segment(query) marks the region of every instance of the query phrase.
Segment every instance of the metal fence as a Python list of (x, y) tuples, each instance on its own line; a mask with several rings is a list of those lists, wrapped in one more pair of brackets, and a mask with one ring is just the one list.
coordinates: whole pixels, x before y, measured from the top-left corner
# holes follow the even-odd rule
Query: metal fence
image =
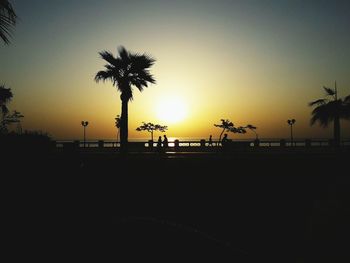
[[(292, 142), (290, 140), (282, 139), (263, 139), (259, 140), (230, 140), (226, 146), (230, 148), (240, 148), (238, 149), (247, 148), (274, 148), (278, 147), (309, 148), (330, 147), (335, 145), (333, 140), (327, 139), (299, 139)], [(56, 149), (73, 148), (81, 150), (98, 149), (118, 149), (120, 146), (120, 142), (115, 141), (97, 140), (82, 141), (76, 140), (60, 140), (55, 142)], [(183, 141), (175, 140), (168, 143), (168, 149), (172, 149), (178, 151), (200, 151), (198, 150), (207, 151), (223, 146), (219, 141), (213, 141), (210, 145), (209, 141), (203, 140), (189, 140)], [(129, 142), (128, 145), (129, 149), (141, 151), (153, 150), (157, 149), (157, 142), (147, 141), (141, 142)], [(350, 139), (341, 140), (340, 147), (350, 147)]]

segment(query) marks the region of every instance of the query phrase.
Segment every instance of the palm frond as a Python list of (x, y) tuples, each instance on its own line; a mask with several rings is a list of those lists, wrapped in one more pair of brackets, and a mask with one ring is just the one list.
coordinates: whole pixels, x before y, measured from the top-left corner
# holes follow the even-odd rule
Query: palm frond
[(134, 72), (137, 73), (141, 71), (146, 70), (153, 66), (155, 62), (155, 59), (145, 54), (141, 55), (133, 54), (129, 56), (131, 64), (130, 72)]
[(326, 95), (333, 96), (336, 94), (335, 90), (331, 89), (333, 88), (324, 87), (326, 86), (323, 87), (326, 93)]
[(0, 38), (4, 41), (5, 45), (10, 43), (10, 39), (12, 35), (12, 29), (16, 24), (17, 15), (16, 14), (12, 6), (8, 0), (1, 0), (0, 3)]
[(113, 81), (113, 76), (114, 76), (112, 71), (110, 70), (106, 70), (108, 71), (100, 71), (96, 74), (95, 78), (94, 78), (96, 82), (109, 80), (109, 79)]
[(250, 124), (249, 124), (244, 128), (247, 128), (251, 130), (254, 130), (258, 128)]
[(311, 102), (307, 105), (311, 106), (318, 105), (322, 105), (328, 102), (328, 100), (326, 99), (318, 99), (318, 100)]
[(321, 105), (315, 108), (312, 112), (312, 117), (310, 121), (311, 125), (315, 124), (317, 121), (323, 127), (327, 127), (330, 122), (334, 120), (334, 118), (340, 115), (339, 101), (332, 101), (325, 104)]
[(136, 86), (137, 87), (139, 91), (143, 91), (144, 87), (148, 87), (148, 85), (146, 81), (142, 79), (138, 78), (130, 78), (129, 81), (131, 84), (132, 85)]
[(118, 57), (114, 57), (113, 54), (107, 51), (103, 51), (99, 53), (102, 59), (103, 59), (109, 63), (105, 65), (106, 71), (100, 71), (96, 74), (95, 79), (96, 82), (110, 80), (112, 81), (114, 86), (122, 93), (122, 99), (133, 100), (133, 95), (131, 86), (134, 86), (141, 91), (151, 83), (155, 83), (155, 80), (149, 71), (149, 68), (154, 64), (155, 60), (147, 55), (140, 55), (136, 53), (131, 53), (124, 48), (126, 47), (120, 46), (118, 49)]
[(99, 52), (100, 57), (109, 63), (113, 65), (116, 63), (116, 59), (111, 52), (107, 51), (101, 51), (103, 52)]
[(333, 99), (320, 99), (313, 102), (309, 103), (309, 106), (316, 106), (312, 112), (312, 117), (310, 120), (310, 124), (313, 125), (317, 122), (324, 127), (328, 127), (329, 123), (337, 119), (350, 119), (350, 95), (349, 95), (343, 99), (335, 99), (336, 91), (330, 88), (323, 87), (325, 91), (327, 96), (333, 96)]
[(118, 53), (121, 60), (127, 64), (130, 64), (130, 54), (131, 56), (130, 52), (128, 52), (124, 46), (119, 46), (118, 49)]
[(156, 81), (152, 75), (148, 70), (142, 70), (138, 72), (137, 75), (139, 79), (142, 79), (147, 82), (154, 84), (156, 83)]

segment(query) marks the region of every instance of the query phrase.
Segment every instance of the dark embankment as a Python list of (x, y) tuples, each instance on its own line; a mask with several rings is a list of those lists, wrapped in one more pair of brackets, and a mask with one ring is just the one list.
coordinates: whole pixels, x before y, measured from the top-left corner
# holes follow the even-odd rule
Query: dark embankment
[(166, 262), (175, 258), (181, 260), (197, 260), (210, 259), (219, 262), (255, 262), (259, 261), (280, 262), (349, 262), (347, 241), (349, 234), (349, 194), (350, 178), (348, 174), (349, 153), (344, 150), (313, 153), (303, 152), (251, 152), (227, 154), (183, 154), (163, 156), (134, 154), (125, 158), (111, 154), (54, 154), (22, 156), (16, 166), (10, 161), (5, 165), (11, 165), (12, 172), (7, 173), (5, 201), (8, 207), (7, 216), (12, 234), (8, 241), (18, 245), (28, 256), (44, 259), (63, 258), (86, 259), (112, 257), (117, 261), (126, 255), (130, 261), (159, 259)]

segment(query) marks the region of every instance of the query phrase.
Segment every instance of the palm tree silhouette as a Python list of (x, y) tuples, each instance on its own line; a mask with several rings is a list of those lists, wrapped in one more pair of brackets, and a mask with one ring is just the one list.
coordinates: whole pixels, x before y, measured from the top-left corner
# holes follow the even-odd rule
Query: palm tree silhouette
[(11, 100), (13, 96), (13, 95), (10, 88), (6, 88), (4, 85), (0, 85), (0, 104), (2, 116), (2, 120), (1, 123), (3, 124), (5, 123), (3, 123), (6, 116), (9, 112), (7, 105)]
[(1, 126), (0, 128), (2, 132), (8, 132), (7, 127), (7, 125), (14, 124), (18, 123), (17, 124), (17, 130), (18, 134), (20, 134), (22, 133), (22, 129), (20, 121), (20, 119), (24, 117), (21, 113), (15, 110), (11, 114), (9, 113), (5, 114), (5, 115), (2, 121)]
[(168, 128), (168, 126), (163, 126), (158, 124), (148, 123), (143, 122), (143, 124), (135, 129), (138, 131), (146, 131), (150, 133), (151, 133), (151, 139), (153, 142), (153, 135), (154, 131), (156, 131), (165, 132)]
[(221, 124), (214, 124), (215, 127), (222, 128), (222, 131), (219, 137), (219, 141), (217, 144), (218, 147), (219, 143), (220, 141), (221, 143), (221, 138), (224, 132), (227, 131), (234, 133), (239, 133), (243, 134), (247, 132), (246, 131), (245, 129), (248, 127), (241, 127), (243, 126), (235, 127), (234, 125), (230, 120), (226, 119), (221, 119)]
[(154, 84), (155, 80), (149, 71), (150, 67), (154, 64), (155, 60), (148, 55), (144, 54), (132, 53), (128, 51), (122, 46), (118, 48), (118, 57), (114, 57), (112, 53), (107, 51), (103, 51), (99, 53), (102, 59), (106, 60), (105, 70), (98, 72), (95, 77), (95, 82), (111, 80), (113, 84), (121, 93), (120, 97), (122, 102), (120, 134), (121, 140), (121, 153), (127, 153), (128, 133), (128, 102), (133, 99), (133, 93), (132, 86), (134, 86), (141, 91), (146, 87), (148, 87), (148, 83)]
[(310, 121), (311, 126), (317, 122), (323, 127), (328, 127), (328, 124), (333, 121), (334, 127), (333, 134), (334, 132), (334, 142), (336, 146), (340, 146), (340, 119), (350, 119), (350, 95), (343, 99), (339, 99), (338, 96), (336, 82), (334, 90), (333, 88), (323, 87), (326, 93), (326, 95), (323, 99), (319, 99), (315, 101), (309, 103), (310, 107), (316, 106), (312, 112), (312, 117)]
[(252, 131), (256, 136), (256, 140), (258, 140), (258, 135), (256, 131), (254, 131), (258, 128), (256, 126), (249, 124), (245, 127), (242, 128), (246, 128)]
[(227, 120), (229, 119), (224, 120), (226, 119), (221, 119), (221, 124), (214, 124), (214, 126), (222, 129), (222, 132), (220, 133), (219, 140), (217, 144), (217, 147), (221, 141), (222, 136), (225, 131), (228, 131), (235, 126), (234, 125), (231, 121)]
[(9, 38), (11, 37), (12, 26), (13, 27), (14, 27), (16, 23), (17, 16), (11, 4), (8, 0), (0, 0), (0, 38), (3, 40), (5, 44), (9, 44), (10, 42)]

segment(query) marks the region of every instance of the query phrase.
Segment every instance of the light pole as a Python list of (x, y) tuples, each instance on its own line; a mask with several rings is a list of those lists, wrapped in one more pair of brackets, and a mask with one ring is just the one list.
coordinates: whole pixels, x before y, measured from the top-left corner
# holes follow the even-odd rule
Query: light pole
[(83, 127), (84, 133), (84, 149), (86, 145), (86, 125), (87, 127), (89, 123), (87, 122), (89, 121), (82, 121), (81, 123)]
[(290, 125), (291, 133), (291, 146), (294, 146), (293, 135), (293, 125), (295, 124), (296, 120), (294, 119), (290, 119), (286, 121), (288, 122), (287, 123)]

